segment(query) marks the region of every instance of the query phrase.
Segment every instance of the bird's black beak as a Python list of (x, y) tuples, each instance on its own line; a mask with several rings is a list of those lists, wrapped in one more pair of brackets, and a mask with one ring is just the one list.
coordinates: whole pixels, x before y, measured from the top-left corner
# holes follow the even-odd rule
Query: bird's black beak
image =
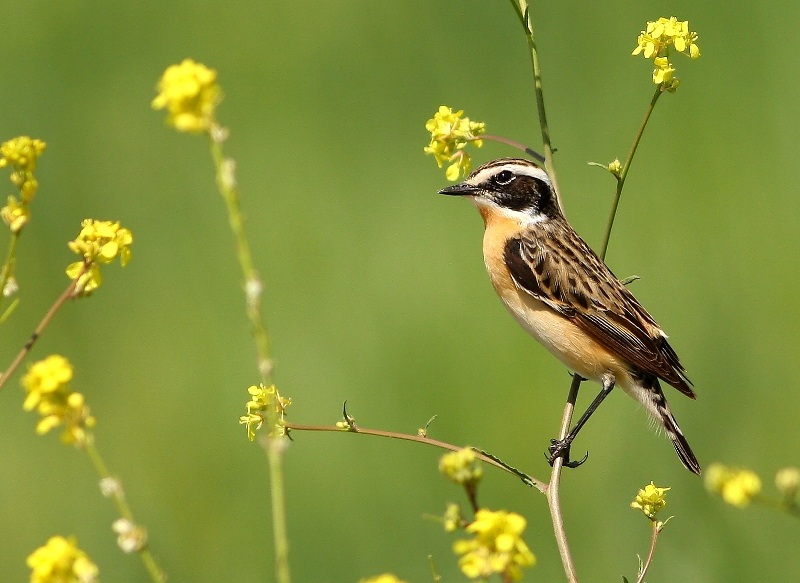
[(454, 196), (462, 196), (477, 195), (481, 189), (463, 182), (461, 183), (449, 186), (440, 190), (439, 194)]

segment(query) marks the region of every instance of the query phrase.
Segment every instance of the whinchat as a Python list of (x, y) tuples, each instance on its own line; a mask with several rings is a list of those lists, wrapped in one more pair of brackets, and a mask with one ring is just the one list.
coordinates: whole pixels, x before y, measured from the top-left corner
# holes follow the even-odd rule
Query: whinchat
[(691, 399), (696, 397), (683, 367), (659, 325), (568, 223), (561, 210), (550, 179), (544, 170), (524, 159), (499, 159), (486, 164), (474, 171), (461, 183), (442, 189), (441, 194), (468, 197), (477, 208), (485, 223), (483, 250), (485, 265), (495, 291), (519, 324), (571, 370), (584, 378), (598, 381), (604, 389), (565, 439), (551, 447), (552, 456), (567, 455), (570, 444), (589, 416), (616, 384), (637, 401), (666, 430), (684, 467), (699, 475), (701, 468), (668, 406), (659, 381), (663, 380)]

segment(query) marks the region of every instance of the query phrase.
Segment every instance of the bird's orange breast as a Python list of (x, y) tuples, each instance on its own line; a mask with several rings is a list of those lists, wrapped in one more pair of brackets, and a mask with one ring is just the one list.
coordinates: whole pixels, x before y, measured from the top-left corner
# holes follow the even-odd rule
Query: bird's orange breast
[(632, 383), (628, 363), (616, 356), (566, 317), (561, 315), (548, 305), (517, 286), (514, 282), (505, 263), (504, 253), (506, 241), (518, 234), (521, 228), (517, 221), (492, 212), (482, 212), (486, 226), (483, 248), (485, 265), (495, 291), (519, 324), (571, 370), (586, 378), (602, 382), (602, 377), (610, 373), (615, 376), (617, 384), (624, 387)]

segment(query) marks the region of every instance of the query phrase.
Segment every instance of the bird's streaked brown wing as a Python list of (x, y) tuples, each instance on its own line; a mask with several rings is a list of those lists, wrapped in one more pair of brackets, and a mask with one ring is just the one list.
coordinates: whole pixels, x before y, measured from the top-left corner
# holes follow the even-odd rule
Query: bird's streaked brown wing
[(566, 224), (551, 223), (541, 230), (544, 236), (512, 238), (505, 244), (504, 257), (514, 282), (518, 287), (572, 321), (587, 333), (642, 371), (657, 376), (691, 398), (695, 397), (684, 369), (659, 326), (641, 305), (581, 238)]

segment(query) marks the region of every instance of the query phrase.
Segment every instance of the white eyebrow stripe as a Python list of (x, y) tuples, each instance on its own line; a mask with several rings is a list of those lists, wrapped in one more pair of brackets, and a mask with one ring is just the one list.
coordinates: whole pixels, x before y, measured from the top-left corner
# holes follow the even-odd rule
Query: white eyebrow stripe
[(516, 175), (526, 175), (544, 182), (548, 185), (552, 187), (552, 183), (544, 170), (532, 165), (524, 165), (517, 163), (508, 163), (500, 165), (492, 165), (478, 171), (476, 175), (466, 181), (468, 183), (474, 186), (481, 184), (489, 180), (489, 178), (505, 170), (509, 170)]

